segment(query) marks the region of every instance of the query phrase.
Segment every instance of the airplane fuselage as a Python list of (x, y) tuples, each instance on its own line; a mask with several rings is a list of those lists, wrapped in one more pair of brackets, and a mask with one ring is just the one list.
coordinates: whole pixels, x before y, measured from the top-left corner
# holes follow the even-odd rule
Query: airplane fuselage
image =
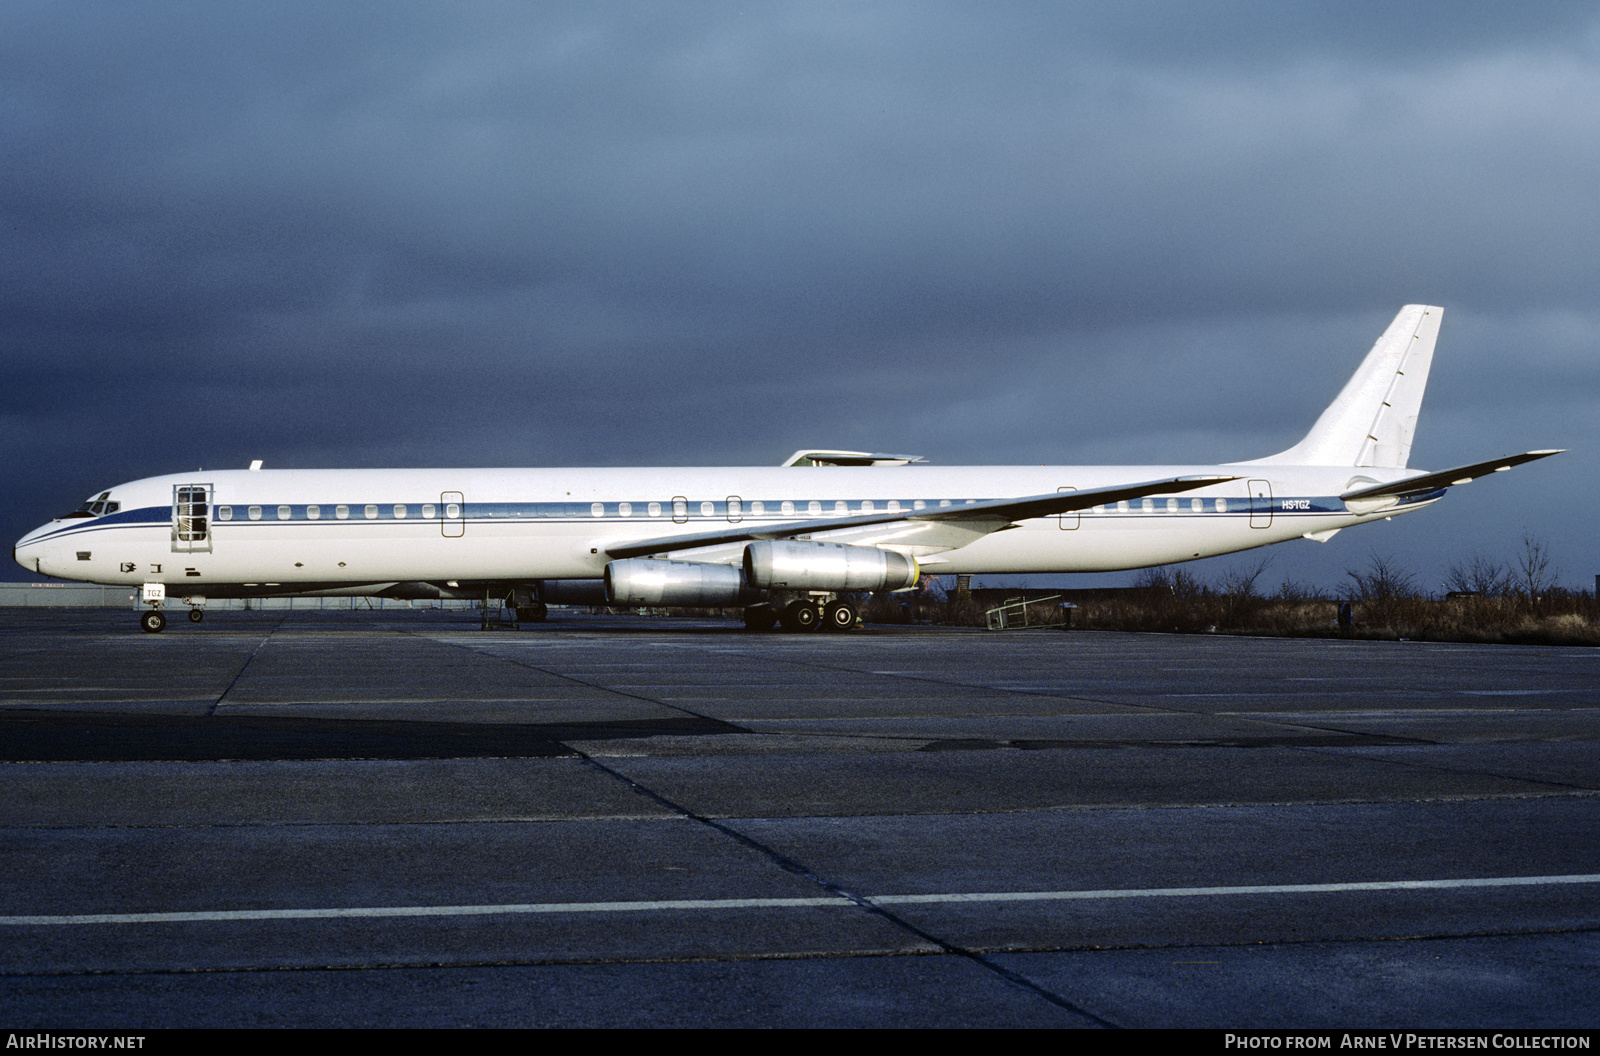
[[(284, 593), (403, 581), (525, 581), (599, 578), (617, 543), (699, 533), (733, 524), (753, 528), (896, 510), (911, 514), (1000, 497), (1108, 487), (1134, 479), (1209, 475), (1239, 478), (1172, 496), (1159, 495), (1033, 519), (956, 544), (913, 522), (810, 532), (802, 538), (897, 549), (915, 556), (927, 573), (1031, 573), (1107, 571), (1196, 559), (1319, 534), (1426, 505), (1433, 497), (1375, 511), (1351, 510), (1338, 496), (1358, 482), (1384, 482), (1417, 472), (1333, 467), (1244, 466), (1235, 466), (693, 468), (318, 470), (237, 470), (154, 477), (118, 486), (107, 495), (117, 512), (57, 519), (18, 541), (14, 555), (23, 566), (39, 574), (106, 584), (165, 583), (170, 593), (216, 596), (274, 588)], [(736, 564), (742, 546), (716, 545), (673, 553), (676, 559)]]

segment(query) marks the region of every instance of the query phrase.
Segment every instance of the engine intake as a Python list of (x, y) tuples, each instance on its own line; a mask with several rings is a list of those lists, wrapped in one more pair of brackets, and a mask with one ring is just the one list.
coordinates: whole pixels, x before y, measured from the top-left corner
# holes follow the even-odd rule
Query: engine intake
[(741, 569), (733, 566), (637, 558), (611, 562), (605, 568), (605, 592), (609, 603), (621, 605), (658, 605), (711, 606), (747, 604), (761, 600), (761, 592), (750, 588)]
[(877, 548), (808, 541), (779, 540), (750, 543), (746, 548), (743, 561), (745, 577), (752, 586), (763, 588), (840, 591), (896, 590), (914, 586), (919, 578), (919, 568), (914, 558)]

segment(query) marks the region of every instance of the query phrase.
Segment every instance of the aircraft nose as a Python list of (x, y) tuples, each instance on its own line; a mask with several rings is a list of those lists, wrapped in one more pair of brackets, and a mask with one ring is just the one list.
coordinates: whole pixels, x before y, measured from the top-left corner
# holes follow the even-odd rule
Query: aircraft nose
[(39, 564), (40, 548), (36, 543), (46, 532), (50, 525), (43, 525), (28, 533), (16, 542), (13, 547), (13, 558), (16, 563), (36, 574), (43, 574)]

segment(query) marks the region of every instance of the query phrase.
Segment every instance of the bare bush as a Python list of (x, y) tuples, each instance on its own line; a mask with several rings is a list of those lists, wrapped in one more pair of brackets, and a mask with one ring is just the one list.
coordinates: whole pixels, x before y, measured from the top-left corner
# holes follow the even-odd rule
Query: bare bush
[(1481, 554), (1475, 554), (1465, 562), (1454, 562), (1447, 570), (1444, 585), (1446, 591), (1471, 594), (1484, 598), (1499, 598), (1510, 592), (1512, 588), (1512, 578), (1508, 569), (1503, 565)]
[(1373, 553), (1366, 570), (1347, 570), (1346, 574), (1356, 582), (1356, 601), (1386, 603), (1399, 600), (1407, 600), (1418, 596), (1415, 575), (1403, 569), (1393, 559)]
[(1543, 540), (1525, 531), (1522, 540), (1523, 549), (1517, 560), (1517, 588), (1531, 608), (1538, 605), (1550, 591), (1558, 577), (1558, 570), (1553, 567), (1548, 546)]
[(1256, 597), (1255, 585), (1272, 563), (1273, 557), (1269, 555), (1262, 558), (1253, 566), (1236, 566), (1224, 572), (1221, 585), (1222, 594), (1247, 599)]

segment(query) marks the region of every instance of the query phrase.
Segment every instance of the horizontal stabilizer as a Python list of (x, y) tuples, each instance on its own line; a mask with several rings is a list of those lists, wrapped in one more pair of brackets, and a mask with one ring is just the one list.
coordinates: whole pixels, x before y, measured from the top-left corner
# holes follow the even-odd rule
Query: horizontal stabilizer
[(782, 467), (801, 466), (896, 466), (924, 462), (923, 456), (839, 450), (803, 450), (797, 451), (781, 464)]
[(745, 527), (620, 543), (606, 547), (607, 556), (620, 559), (740, 542), (791, 538), (818, 532), (899, 522), (964, 522), (984, 524), (982, 531), (995, 531), (1021, 520), (1087, 509), (1099, 505), (1154, 495), (1176, 494), (1238, 479), (1234, 476), (1187, 476), (1110, 487), (1004, 499), (983, 500), (932, 509), (817, 518), (756, 527)]
[(1347, 501), (1363, 501), (1387, 498), (1397, 498), (1428, 493), (1452, 486), (1465, 484), (1479, 477), (1507, 470), (1515, 466), (1561, 453), (1563, 449), (1535, 451), (1426, 474), (1397, 481), (1349, 491), (1342, 494), (1341, 499)]

